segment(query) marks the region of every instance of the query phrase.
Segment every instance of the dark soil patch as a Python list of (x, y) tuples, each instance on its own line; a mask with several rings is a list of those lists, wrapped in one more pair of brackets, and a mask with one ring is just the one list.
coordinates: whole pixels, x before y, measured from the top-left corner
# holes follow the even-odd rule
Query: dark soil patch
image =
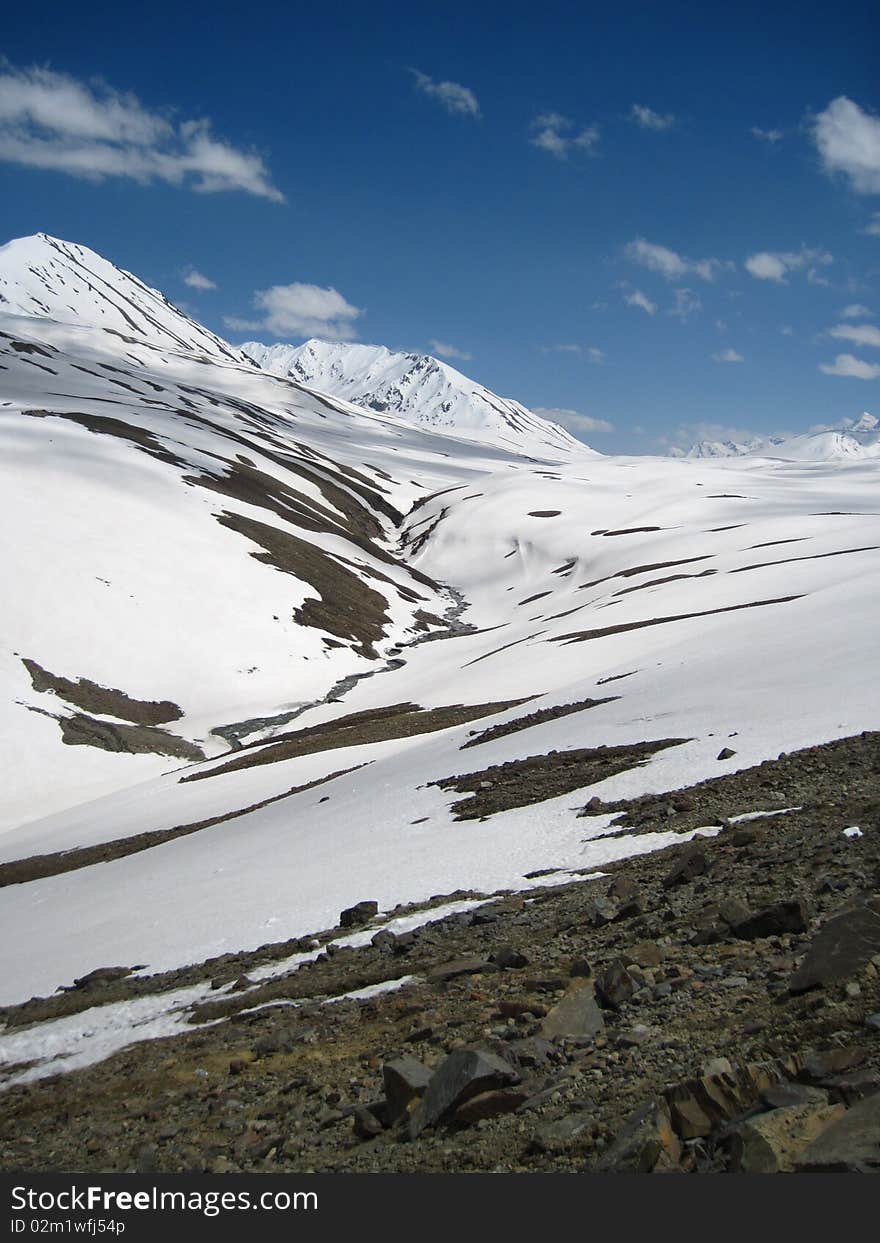
[(505, 711), (526, 701), (521, 699), (474, 705), (457, 705), (425, 710), (416, 704), (403, 703), (347, 715), (325, 723), (278, 735), (269, 743), (255, 743), (243, 748), (234, 760), (215, 768), (183, 777), (181, 781), (200, 780), (238, 770), (338, 748), (379, 742), (437, 731)]
[(217, 517), (221, 524), (236, 531), (261, 547), (264, 551), (250, 553), (254, 558), (306, 582), (318, 593), (320, 598), (307, 600), (292, 614), (297, 622), (328, 632), (338, 638), (351, 640), (354, 651), (373, 660), (377, 655), (374, 644), (382, 639), (388, 619), (386, 599), (331, 556), (314, 545), (287, 532), (241, 515), (225, 511)]
[(115, 418), (78, 412), (65, 412), (34, 409), (22, 410), (23, 415), (36, 418), (56, 418), (76, 423), (94, 434), (110, 435), (130, 443), (158, 460), (177, 467), (184, 467), (185, 463), (164, 446), (160, 440), (150, 431)]
[(799, 595), (790, 596), (680, 615), (675, 615), (622, 624), (556, 636), (552, 641), (571, 643), (587, 641), (619, 633), (701, 617), (790, 602), (803, 597)]
[(463, 750), (495, 740), (523, 730), (613, 701), (620, 697), (615, 696), (598, 699), (590, 699), (541, 709), (510, 722), (491, 727), (464, 744), (460, 749)]
[(21, 658), (29, 674), (34, 690), (41, 693), (52, 692), (85, 712), (112, 716), (141, 725), (153, 726), (179, 719), (184, 714), (178, 705), (170, 701), (146, 701), (135, 699), (119, 689), (104, 687), (89, 679), (80, 678), (75, 681), (49, 672), (32, 659)]
[(629, 745), (556, 751), (498, 765), (476, 772), (442, 779), (431, 784), (462, 794), (472, 792), (473, 796), (453, 804), (452, 810), (457, 820), (477, 819), (517, 807), (532, 805), (597, 783), (618, 773), (643, 764), (656, 753), (671, 746), (682, 745), (687, 739), (666, 739)]
[(57, 717), (64, 744), (90, 746), (110, 752), (158, 754), (193, 762), (205, 759), (203, 751), (195, 744), (161, 729), (149, 726), (109, 723), (82, 713), (67, 717)]

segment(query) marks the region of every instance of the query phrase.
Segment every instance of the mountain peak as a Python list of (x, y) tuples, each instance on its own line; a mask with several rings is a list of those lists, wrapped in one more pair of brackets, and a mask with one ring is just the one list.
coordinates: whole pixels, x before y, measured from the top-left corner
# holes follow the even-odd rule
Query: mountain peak
[(574, 438), (560, 426), (543, 419), (512, 399), (502, 398), (444, 362), (428, 354), (394, 352), (382, 346), (323, 341), (313, 338), (298, 346), (280, 343), (269, 346), (251, 341), (241, 346), (242, 352), (263, 369), (294, 380), (377, 413), (394, 415), (432, 430), (472, 440), (491, 442), (527, 455), (567, 459), (596, 452)]
[(40, 233), (12, 240), (0, 248), (0, 312), (49, 319), (63, 323), (96, 327), (146, 341), (161, 348), (200, 354), (237, 363), (245, 361), (236, 349), (186, 315), (157, 290), (85, 246)]

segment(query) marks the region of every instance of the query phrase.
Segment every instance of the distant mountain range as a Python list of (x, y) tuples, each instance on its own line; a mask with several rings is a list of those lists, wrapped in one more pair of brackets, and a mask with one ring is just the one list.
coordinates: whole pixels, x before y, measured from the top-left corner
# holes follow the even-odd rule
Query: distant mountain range
[(780, 458), (791, 460), (816, 461), (854, 460), (880, 457), (880, 420), (866, 412), (847, 429), (826, 429), (788, 437), (780, 436), (755, 437), (743, 442), (712, 440), (702, 440), (686, 451), (677, 451), (672, 455), (690, 458), (721, 458), (750, 456)]

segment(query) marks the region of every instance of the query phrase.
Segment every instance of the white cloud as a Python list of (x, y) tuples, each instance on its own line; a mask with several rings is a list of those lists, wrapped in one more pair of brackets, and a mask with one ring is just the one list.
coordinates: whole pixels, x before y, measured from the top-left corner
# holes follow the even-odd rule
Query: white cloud
[(783, 132), (777, 129), (763, 129), (759, 127), (752, 127), (750, 132), (757, 138), (766, 142), (772, 145), (780, 141), (783, 137)]
[(561, 343), (541, 347), (543, 353), (563, 353), (582, 354), (582, 348), (579, 344), (571, 343)]
[(674, 290), (675, 303), (668, 313), (679, 318), (684, 322), (689, 316), (702, 310), (702, 301), (690, 289), (684, 288)]
[(864, 233), (870, 236), (880, 236), (880, 213), (874, 213), (872, 219), (864, 229)]
[(833, 364), (820, 364), (819, 369), (828, 375), (869, 380), (880, 378), (880, 365), (873, 365), (857, 358), (851, 354), (838, 354)]
[(458, 83), (447, 81), (435, 82), (432, 78), (416, 69), (411, 69), (417, 89), (429, 97), (436, 100), (451, 115), (480, 118), (480, 108), (476, 97), (472, 90)]
[(110, 177), (128, 178), (142, 184), (160, 181), (204, 193), (241, 191), (282, 203), (283, 195), (274, 187), (263, 159), (256, 153), (241, 150), (212, 135), (210, 122), (204, 118), (179, 122), (147, 110), (133, 94), (123, 94), (100, 82), (87, 83), (45, 68), (18, 69), (0, 66), (0, 161), (60, 172), (98, 182)]
[(779, 330), (781, 334), (785, 336), (790, 337), (794, 336), (794, 331), (792, 327), (788, 325), (782, 325)]
[(676, 119), (673, 114), (659, 114), (647, 107), (637, 104), (633, 104), (630, 113), (630, 118), (642, 128), (660, 132), (670, 129), (675, 123)]
[(744, 357), (733, 348), (727, 348), (719, 352), (714, 353), (710, 356), (716, 363), (740, 363), (744, 362)]
[(535, 407), (533, 411), (541, 417), (559, 424), (574, 432), (611, 433), (614, 429), (614, 425), (605, 420), (594, 418), (571, 409), (561, 408), (541, 408)]
[(588, 347), (587, 353), (590, 362), (596, 364), (600, 364), (604, 361), (606, 356), (604, 351), (596, 347)]
[(562, 160), (567, 159), (570, 152), (580, 150), (592, 155), (596, 154), (595, 150), (600, 138), (599, 126), (592, 125), (577, 129), (570, 119), (557, 113), (544, 113), (535, 118), (530, 127), (531, 134), (530, 143)]
[(625, 246), (625, 255), (631, 261), (660, 274), (669, 280), (679, 280), (691, 273), (706, 281), (711, 281), (720, 265), (719, 260), (712, 258), (696, 261), (685, 258), (676, 252), (666, 247), (648, 242), (642, 238), (637, 238)]
[(652, 316), (656, 313), (657, 307), (641, 290), (636, 289), (632, 293), (625, 295), (624, 301), (627, 305), (642, 309), (647, 313)]
[(189, 268), (183, 278), (184, 283), (190, 287), (200, 291), (207, 291), (217, 289), (217, 284), (194, 268)]
[(816, 117), (813, 129), (813, 136), (825, 171), (830, 174), (841, 173), (848, 177), (852, 189), (858, 193), (869, 194), (880, 193), (880, 118), (865, 111), (845, 96), (840, 96), (830, 102), (826, 109)]
[[(802, 269), (810, 265), (818, 265), (826, 266), (833, 263), (833, 256), (829, 253), (814, 249), (803, 247), (799, 252), (759, 252), (747, 258), (744, 265), (746, 269), (755, 279), (772, 281), (778, 283), (786, 283), (787, 273)], [(815, 284), (828, 284), (819, 274), (813, 266), (808, 273), (808, 279)]]
[(850, 341), (857, 345), (880, 348), (880, 329), (873, 325), (867, 324), (858, 325), (852, 324), (841, 324), (829, 329), (829, 335), (835, 338)]
[(429, 344), (435, 354), (442, 358), (451, 358), (463, 361), (468, 361), (472, 359), (472, 355), (459, 349), (453, 345), (444, 343), (435, 339), (430, 339)]
[(349, 340), (357, 336), (352, 322), (364, 312), (352, 305), (335, 289), (295, 282), (288, 285), (278, 285), (254, 293), (252, 300), (254, 306), (265, 313), (261, 319), (224, 316), (225, 325), (238, 333), (263, 330), (280, 337), (316, 337), (333, 340)]
[(873, 313), (869, 308), (860, 304), (851, 304), (840, 310), (840, 317), (846, 319), (870, 317)]

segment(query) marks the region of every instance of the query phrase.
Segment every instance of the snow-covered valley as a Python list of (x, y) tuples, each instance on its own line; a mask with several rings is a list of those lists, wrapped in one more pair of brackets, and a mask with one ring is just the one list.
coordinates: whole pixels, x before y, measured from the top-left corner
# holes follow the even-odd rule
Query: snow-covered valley
[[(372, 411), (284, 368), (265, 370), (142, 287), (124, 328), (102, 304), (133, 296), (126, 276), (85, 251), (38, 237), (0, 250), (0, 550), (6, 587), (0, 656), (0, 723), (5, 773), (0, 809), (0, 1005), (48, 994), (109, 963), (154, 973), (334, 927), (341, 909), (370, 898), (383, 910), (465, 890), (488, 894), (542, 884), (537, 872), (565, 875), (665, 845), (669, 834), (614, 834), (612, 815), (578, 816), (585, 803), (670, 790), (876, 726), (880, 688), (875, 644), (880, 580), (879, 458), (603, 458), (527, 411), (493, 437), (462, 404), (433, 420), (408, 406)], [(21, 1033), (6, 1060), (24, 1059)]]

